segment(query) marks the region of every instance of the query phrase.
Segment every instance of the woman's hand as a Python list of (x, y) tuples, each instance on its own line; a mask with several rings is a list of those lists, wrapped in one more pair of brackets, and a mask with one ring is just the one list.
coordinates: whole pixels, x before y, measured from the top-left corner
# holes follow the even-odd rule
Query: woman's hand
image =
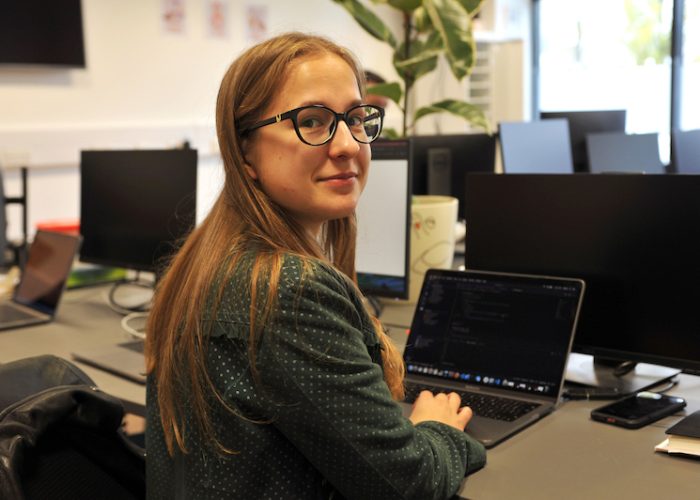
[(442, 393), (434, 395), (430, 392), (426, 390), (421, 392), (414, 403), (412, 412), (409, 418), (414, 425), (424, 421), (437, 421), (451, 426), (459, 430), (463, 431), (472, 416), (472, 410), (466, 406), (460, 408), (461, 399), (459, 395), (453, 392), (448, 394)]

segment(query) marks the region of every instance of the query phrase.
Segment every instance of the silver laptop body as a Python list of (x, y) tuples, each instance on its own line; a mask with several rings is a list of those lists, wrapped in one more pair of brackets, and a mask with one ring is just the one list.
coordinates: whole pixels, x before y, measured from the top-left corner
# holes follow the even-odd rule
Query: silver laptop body
[[(585, 286), (582, 280), (566, 278), (477, 271), (431, 270), (427, 272), (416, 308), (404, 355), (407, 392), (417, 391), (416, 387), (423, 387), (434, 392), (462, 392), (464, 401), (475, 409), (476, 399), (506, 398), (508, 410), (497, 419), (476, 412), (465, 430), (489, 448), (533, 423), (554, 410), (560, 401), (568, 356), (571, 348)], [(404, 403), (404, 414), (410, 414), (411, 405)]]
[(50, 322), (55, 315), (76, 255), (81, 241), (79, 236), (40, 230), (36, 234), (30, 247), (27, 261), (19, 283), (15, 289), (11, 299), (0, 301), (0, 330), (21, 327)]

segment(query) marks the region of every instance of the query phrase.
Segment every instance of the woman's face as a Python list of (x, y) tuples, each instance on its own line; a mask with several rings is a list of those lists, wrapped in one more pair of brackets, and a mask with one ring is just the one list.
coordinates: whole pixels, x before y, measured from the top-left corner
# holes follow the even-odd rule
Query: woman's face
[[(353, 213), (366, 183), (371, 155), (369, 144), (360, 144), (352, 137), (346, 123), (340, 121), (332, 141), (320, 146), (311, 146), (301, 142), (295, 131), (292, 120), (284, 120), (255, 130), (245, 146), (247, 171), (258, 182), (269, 197), (284, 208), (313, 235), (317, 235), (323, 223), (329, 220), (345, 217)], [(262, 115), (263, 119), (306, 105), (321, 104), (341, 114), (361, 101), (359, 87), (352, 69), (344, 60), (333, 54), (321, 54), (298, 59), (290, 66), (285, 80), (271, 104)]]

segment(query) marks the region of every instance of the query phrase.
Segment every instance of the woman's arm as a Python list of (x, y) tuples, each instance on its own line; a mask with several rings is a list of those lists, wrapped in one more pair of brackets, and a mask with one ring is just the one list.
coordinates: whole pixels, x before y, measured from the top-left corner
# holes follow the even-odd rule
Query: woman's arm
[(403, 416), (400, 406), (392, 399), (380, 366), (373, 361), (370, 354), (378, 342), (367, 317), (342, 279), (329, 270), (321, 269), (302, 283), (297, 268), (287, 266), (280, 284), (279, 314), (264, 334), (259, 353), (259, 367), (263, 385), (276, 402), (276, 410), (273, 423), (341, 494), (349, 498), (447, 498), (456, 492), (466, 470), (481, 467), (485, 459), (483, 447), (455, 428), (433, 421), (422, 422), (415, 426)]

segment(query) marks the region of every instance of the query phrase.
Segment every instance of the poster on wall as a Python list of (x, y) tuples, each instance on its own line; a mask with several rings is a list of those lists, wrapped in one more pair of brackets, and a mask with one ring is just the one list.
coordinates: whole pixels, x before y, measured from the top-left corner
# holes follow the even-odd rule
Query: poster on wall
[(246, 21), (245, 34), (247, 42), (257, 43), (264, 40), (268, 35), (268, 18), (267, 7), (262, 5), (248, 5), (246, 9)]
[(207, 0), (205, 3), (205, 16), (206, 24), (205, 31), (209, 37), (214, 38), (224, 39), (228, 37), (228, 4), (226, 0)]
[(161, 0), (161, 26), (164, 33), (181, 35), (185, 33), (185, 22), (186, 18), (185, 9), (185, 0)]

